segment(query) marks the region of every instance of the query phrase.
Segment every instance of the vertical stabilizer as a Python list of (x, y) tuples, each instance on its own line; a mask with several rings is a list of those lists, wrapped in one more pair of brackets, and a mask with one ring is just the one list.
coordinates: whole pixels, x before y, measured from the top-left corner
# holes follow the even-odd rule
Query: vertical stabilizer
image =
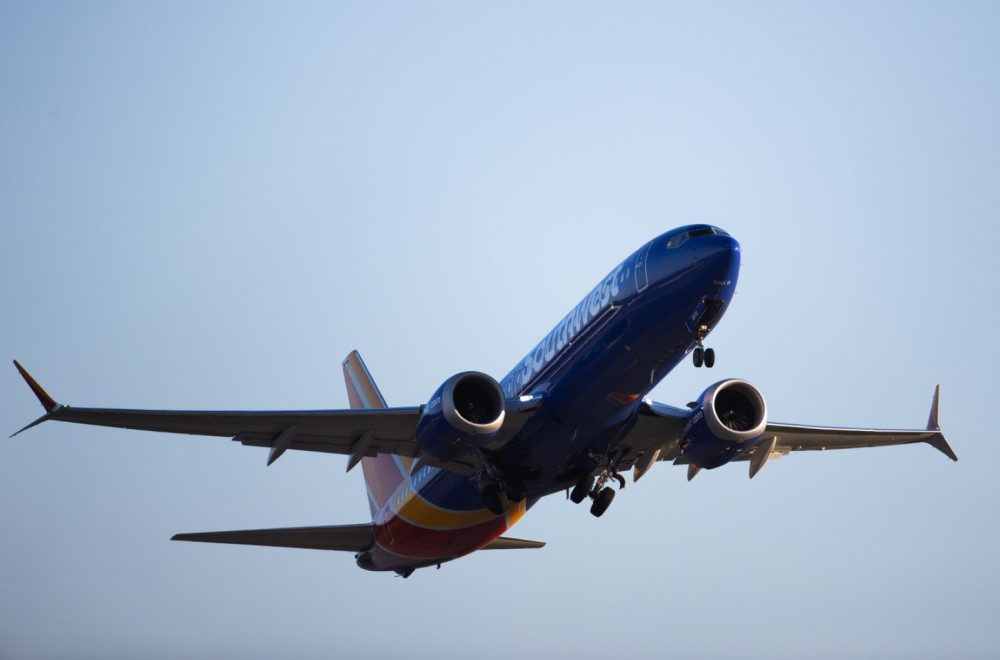
[[(368, 494), (369, 503), (373, 517), (385, 504), (399, 485), (408, 477), (413, 459), (385, 454), (380, 454), (374, 457), (361, 458), (361, 464)], [(386, 408), (386, 403), (374, 382), (359, 354), (356, 350), (351, 352), (343, 362), (344, 377), (351, 409)]]

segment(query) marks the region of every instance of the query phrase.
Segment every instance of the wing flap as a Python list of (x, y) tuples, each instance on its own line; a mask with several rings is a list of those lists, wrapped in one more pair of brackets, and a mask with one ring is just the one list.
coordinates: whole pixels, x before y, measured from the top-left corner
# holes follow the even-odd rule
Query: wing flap
[(177, 534), (170, 540), (293, 548), (359, 552), (368, 549), (373, 544), (373, 524), (368, 524), (304, 527), (225, 531)]

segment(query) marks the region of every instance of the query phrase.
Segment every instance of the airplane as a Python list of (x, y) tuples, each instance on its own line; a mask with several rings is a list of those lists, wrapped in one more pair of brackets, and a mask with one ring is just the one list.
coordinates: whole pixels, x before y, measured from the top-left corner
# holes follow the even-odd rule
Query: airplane
[(455, 374), (438, 387), (425, 405), (389, 408), (357, 350), (342, 362), (350, 409), (309, 411), (175, 411), (78, 408), (56, 403), (15, 359), (14, 364), (45, 409), (44, 415), (16, 433), (50, 420), (137, 430), (228, 437), (245, 445), (269, 448), (268, 466), (290, 449), (348, 455), (347, 471), (361, 464), (372, 517), (369, 523), (176, 534), (171, 540), (349, 551), (360, 568), (408, 577), (418, 568), (437, 566), (481, 549), (537, 549), (545, 543), (502, 535), (544, 496), (564, 492), (577, 504), (589, 498), (592, 515), (603, 516), (631, 468), (636, 482), (658, 461), (687, 467), (687, 478), (732, 462), (746, 462), (752, 479), (769, 460), (794, 452), (926, 443), (957, 461), (938, 424), (939, 386), (935, 389), (928, 423), (923, 430), (855, 429), (788, 424), (770, 421), (763, 393), (745, 379), (720, 379), (684, 408), (653, 402), (646, 395), (690, 354), (695, 367), (713, 368), (716, 353), (704, 343), (731, 304), (739, 274), (741, 246), (727, 231), (701, 223), (673, 229), (647, 242), (614, 268), (500, 382), (475, 370)]

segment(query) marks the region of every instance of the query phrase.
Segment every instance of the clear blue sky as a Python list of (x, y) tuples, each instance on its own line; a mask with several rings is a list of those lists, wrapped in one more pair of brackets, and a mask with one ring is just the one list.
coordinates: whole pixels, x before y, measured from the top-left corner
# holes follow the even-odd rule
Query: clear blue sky
[[(935, 383), (942, 386), (941, 422), (961, 460), (955, 465), (927, 446), (790, 456), (768, 465), (751, 483), (744, 465), (728, 466), (686, 482), (683, 469), (664, 464), (622, 493), (600, 521), (558, 496), (542, 502), (513, 532), (549, 542), (543, 551), (482, 553), (405, 580), (358, 570), (349, 554), (171, 543), (174, 532), (358, 522), (368, 519), (360, 472), (344, 473), (345, 458), (291, 453), (267, 469), (265, 452), (221, 440), (47, 424), (5, 442), (0, 467), (0, 656), (24, 658), (247, 657), (594, 657), (783, 658), (988, 657), (1000, 648), (999, 440), (995, 424), (998, 321), (994, 281), (1000, 158), (1000, 7), (995, 3), (146, 3), (4, 2), (0, 15), (0, 353), (20, 360), (60, 402), (90, 406), (233, 409), (347, 407), (339, 361), (358, 347), (391, 404), (421, 404), (448, 375), (470, 368), (502, 376), (617, 262), (651, 237), (676, 225), (707, 221), (725, 228), (743, 243), (744, 258), (737, 298), (711, 340), (720, 357), (713, 372), (683, 365), (656, 389), (655, 399), (682, 405), (718, 378), (743, 377), (760, 386), (776, 421), (863, 426), (923, 426)], [(9, 434), (42, 412), (11, 365), (0, 380), (0, 421)]]

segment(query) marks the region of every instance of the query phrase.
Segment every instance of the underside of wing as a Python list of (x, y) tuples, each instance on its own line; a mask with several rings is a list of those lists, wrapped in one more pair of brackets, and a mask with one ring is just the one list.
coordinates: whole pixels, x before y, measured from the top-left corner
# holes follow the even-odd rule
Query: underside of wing
[(170, 540), (294, 548), (359, 552), (368, 549), (373, 544), (373, 524), (358, 524), (353, 525), (302, 527), (177, 534)]
[(768, 423), (760, 442), (747, 455), (751, 460), (766, 461), (768, 457), (759, 454), (764, 451), (769, 455), (785, 455), (792, 451), (844, 449), (888, 446), (926, 442), (956, 462), (958, 458), (941, 431), (938, 419), (939, 409), (940, 387), (936, 387), (926, 428), (921, 430), (892, 430), (825, 427), (774, 423)]
[[(373, 457), (381, 453), (409, 457), (420, 457), (420, 447), (415, 438), (415, 431), (423, 410), (422, 406), (390, 408), (300, 411), (173, 411), (75, 407), (59, 404), (15, 361), (16, 366), (47, 412), (14, 435), (45, 421), (55, 421), (136, 430), (207, 436), (228, 437), (245, 445), (269, 448), (268, 465), (289, 449), (349, 455), (348, 471), (364, 457)], [(488, 448), (496, 450), (514, 436), (543, 399), (508, 399), (504, 425)], [(425, 464), (467, 474), (473, 473), (481, 467), (477, 454), (449, 461), (436, 461), (424, 456)]]
[[(848, 449), (922, 443), (929, 444), (953, 460), (959, 460), (940, 430), (938, 421), (939, 387), (935, 392), (926, 429), (865, 429), (815, 426), (768, 422), (758, 440), (747, 450), (731, 460), (750, 462), (750, 477), (754, 476), (769, 459), (786, 455), (793, 451)], [(679, 465), (688, 465), (690, 460), (680, 451), (681, 434), (692, 411), (645, 401), (638, 412), (635, 424), (622, 441), (622, 449), (629, 463), (634, 464), (636, 480), (644, 474), (655, 461), (669, 460)], [(698, 468), (689, 465), (689, 479), (697, 473)]]
[(955, 461), (959, 459), (939, 429), (911, 430), (864, 429), (810, 426), (775, 423), (769, 423), (759, 442), (737, 460), (750, 462), (749, 476), (753, 478), (768, 460), (784, 456), (793, 451), (816, 451), (878, 447), (920, 443), (927, 443)]
[(680, 456), (679, 441), (687, 416), (687, 410), (653, 402), (644, 401), (639, 408), (635, 423), (621, 441), (622, 466), (633, 466), (633, 480), (637, 481), (658, 461), (673, 460)]
[(350, 455), (359, 449), (359, 443), (364, 442), (364, 455), (374, 456), (379, 452), (415, 457), (419, 449), (412, 436), (420, 415), (419, 407), (368, 410), (290, 411), (169, 411), (81, 408), (58, 406), (41, 419), (126, 429), (208, 436), (229, 437), (245, 445), (273, 448), (271, 462), (286, 449), (302, 450)]
[(958, 461), (957, 457), (939, 430), (893, 430), (822, 427), (773, 423), (768, 423), (763, 438), (775, 437), (776, 450), (786, 453), (790, 451), (843, 449), (887, 446), (925, 442), (932, 445), (953, 460)]

